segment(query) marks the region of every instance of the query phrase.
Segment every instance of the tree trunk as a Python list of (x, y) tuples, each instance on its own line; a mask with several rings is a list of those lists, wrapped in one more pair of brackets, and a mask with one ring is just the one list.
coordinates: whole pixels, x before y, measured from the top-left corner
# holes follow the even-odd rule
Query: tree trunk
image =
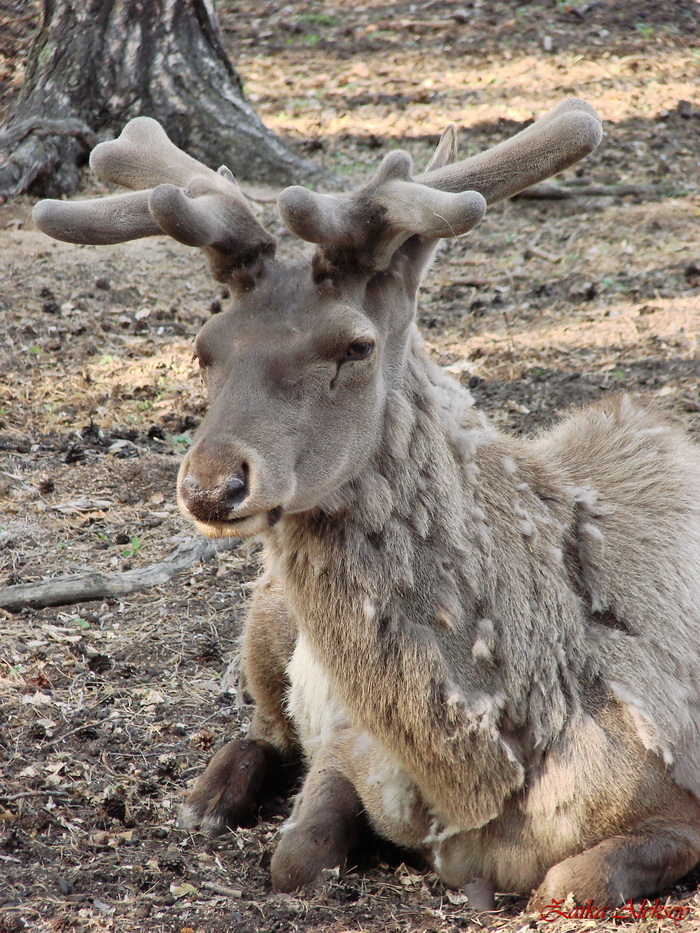
[(212, 0), (43, 0), (43, 22), (28, 57), (26, 78), (18, 100), (0, 134), (0, 199), (26, 192), (49, 197), (76, 191), (80, 185), (79, 170), (98, 137), (115, 136), (129, 119), (143, 114), (156, 118), (176, 144), (214, 169), (224, 162), (239, 177), (277, 184), (328, 181), (319, 167), (292, 152), (263, 124), (243, 97), (241, 83), (224, 50)]

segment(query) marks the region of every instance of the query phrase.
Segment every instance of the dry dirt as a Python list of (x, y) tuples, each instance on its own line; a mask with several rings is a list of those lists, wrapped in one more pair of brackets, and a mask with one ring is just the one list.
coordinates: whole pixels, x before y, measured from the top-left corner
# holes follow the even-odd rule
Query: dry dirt
[[(498, 206), (468, 238), (447, 244), (425, 283), (419, 319), (436, 360), (473, 388), (477, 400), (504, 430), (527, 433), (550, 422), (563, 409), (622, 389), (669, 410), (700, 437), (700, 237), (698, 233), (700, 126), (700, 4), (693, 2), (499, 2), (251, 3), (219, 3), (221, 23), (249, 95), (268, 124), (354, 185), (393, 147), (404, 146), (423, 164), (443, 124), (457, 121), (465, 154), (489, 146), (573, 92), (592, 102), (606, 122), (606, 138), (597, 153), (564, 177), (571, 182), (647, 185), (640, 196), (584, 197), (558, 202), (517, 201)], [(476, 914), (432, 875), (390, 849), (373, 847), (358, 856), (358, 867), (297, 898), (273, 894), (266, 865), (289, 802), (271, 799), (257, 824), (212, 841), (175, 828), (181, 797), (217, 745), (237, 734), (251, 712), (221, 680), (235, 649), (248, 589), (258, 567), (255, 548), (246, 546), (223, 553), (144, 595), (0, 616), (0, 931), (118, 931), (122, 933), (249, 931), (341, 931), (574, 930), (611, 928), (613, 921), (542, 920), (524, 915), (525, 900), (503, 895), (495, 915)], [(205, 274), (202, 258), (163, 238), (110, 248), (74, 247), (52, 242), (31, 228), (29, 198), (0, 207), (0, 587), (90, 569), (118, 572), (158, 562), (192, 533), (173, 503), (177, 464), (203, 411), (202, 390), (189, 358), (196, 329), (227, 300)], [(0, 84), (5, 108), (18, 89), (35, 7), (22, 1), (1, 8)], [(640, 929), (700, 930), (696, 875), (664, 893), (661, 901), (690, 911), (681, 923), (651, 919), (632, 923)], [(271, 230), (282, 233), (269, 200), (258, 205)]]

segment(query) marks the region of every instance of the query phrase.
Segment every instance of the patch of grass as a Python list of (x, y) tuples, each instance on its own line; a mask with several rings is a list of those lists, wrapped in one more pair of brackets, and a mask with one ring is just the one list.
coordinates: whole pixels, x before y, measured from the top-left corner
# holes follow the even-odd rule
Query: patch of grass
[(310, 12), (299, 15), (298, 20), (302, 22), (320, 27), (331, 27), (340, 25), (340, 21), (339, 18), (331, 14), (320, 12), (316, 13)]
[(137, 536), (132, 536), (129, 546), (121, 552), (123, 557), (132, 558), (137, 558), (141, 556), (141, 550), (143, 543), (141, 539)]
[(651, 39), (655, 34), (655, 30), (654, 26), (641, 22), (635, 24), (636, 31), (645, 39)]
[(192, 435), (186, 432), (185, 433), (174, 435), (171, 438), (173, 444), (179, 451), (183, 451), (190, 447), (192, 443)]

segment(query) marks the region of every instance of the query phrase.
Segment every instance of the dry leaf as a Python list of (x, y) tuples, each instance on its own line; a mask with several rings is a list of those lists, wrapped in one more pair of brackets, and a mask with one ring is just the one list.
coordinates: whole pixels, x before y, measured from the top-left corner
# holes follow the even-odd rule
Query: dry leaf
[(198, 890), (191, 883), (184, 883), (180, 885), (171, 884), (169, 888), (171, 895), (176, 898), (181, 898), (185, 896), (198, 896)]

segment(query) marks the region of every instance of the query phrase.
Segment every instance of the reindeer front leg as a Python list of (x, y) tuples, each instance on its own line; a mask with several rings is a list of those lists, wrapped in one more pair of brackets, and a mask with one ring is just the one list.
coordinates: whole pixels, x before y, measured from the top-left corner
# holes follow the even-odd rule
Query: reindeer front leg
[(357, 843), (361, 833), (367, 826), (363, 813), (363, 805), (355, 788), (345, 774), (332, 746), (320, 748), (314, 756), (302, 789), (296, 801), (292, 815), (283, 828), (281, 838), (273, 857), (271, 867), (273, 887), (279, 892), (290, 892), (316, 880), (324, 869), (345, 868), (348, 856)]
[(186, 828), (217, 834), (249, 821), (260, 801), (261, 792), (275, 777), (288, 784), (300, 754), (296, 736), (285, 709), (285, 697), (288, 686), (286, 669), (294, 648), (296, 633), (285, 604), (283, 587), (278, 580), (263, 578), (257, 586), (247, 620), (242, 641), (242, 665), (245, 685), (255, 702), (255, 710), (247, 737), (238, 739), (223, 746), (214, 756), (190, 793), (182, 809), (179, 824)]

